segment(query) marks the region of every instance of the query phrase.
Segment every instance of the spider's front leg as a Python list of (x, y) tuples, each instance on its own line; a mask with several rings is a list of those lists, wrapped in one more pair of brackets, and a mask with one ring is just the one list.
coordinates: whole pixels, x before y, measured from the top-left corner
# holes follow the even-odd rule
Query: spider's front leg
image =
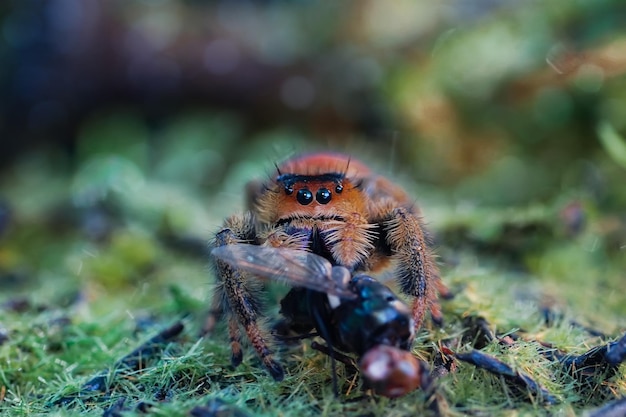
[[(228, 326), (232, 355), (231, 360), (234, 367), (241, 363), (242, 359), (241, 336), (240, 329), (243, 328), (248, 338), (265, 366), (275, 380), (280, 381), (284, 376), (284, 371), (281, 365), (275, 360), (267, 342), (269, 333), (258, 322), (260, 310), (260, 303), (255, 292), (255, 283), (253, 277), (219, 260), (214, 259), (213, 263), (215, 267), (218, 283), (214, 297), (213, 306), (220, 305), (220, 309), (228, 316)], [(253, 244), (257, 243), (253, 216), (248, 213), (243, 216), (234, 216), (227, 219), (223, 227), (216, 235), (212, 247), (244, 243)]]
[(450, 296), (449, 290), (441, 280), (438, 269), (431, 252), (427, 244), (421, 219), (415, 209), (404, 206), (398, 206), (388, 202), (378, 207), (376, 212), (383, 226), (385, 242), (391, 249), (394, 257), (397, 261), (396, 274), (402, 292), (414, 298), (412, 312), (415, 323), (416, 329), (420, 329), (427, 311), (430, 310), (432, 319), (437, 325), (442, 325), (442, 315), (438, 299), (438, 294), (446, 298)]

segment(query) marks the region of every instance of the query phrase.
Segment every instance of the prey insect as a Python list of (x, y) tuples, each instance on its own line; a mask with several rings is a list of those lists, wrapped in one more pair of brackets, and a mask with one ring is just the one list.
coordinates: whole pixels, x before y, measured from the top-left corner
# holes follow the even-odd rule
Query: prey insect
[[(367, 166), (344, 155), (331, 153), (318, 153), (291, 158), (278, 166), (276, 175), (264, 182), (252, 180), (246, 188), (248, 209), (244, 214), (228, 217), (210, 244), (214, 248), (244, 244), (273, 247), (313, 253), (327, 260), (331, 265), (343, 267), (352, 274), (373, 274), (392, 265), (400, 291), (412, 300), (409, 314), (413, 320), (415, 330), (419, 329), (428, 313), (436, 324), (443, 320), (437, 297), (450, 295), (440, 278), (434, 257), (429, 248), (419, 209), (404, 190), (389, 180), (370, 171)], [(283, 380), (284, 371), (281, 365), (274, 357), (267, 328), (263, 325), (258, 276), (243, 270), (237, 262), (233, 265), (213, 258), (217, 285), (205, 331), (210, 331), (220, 313), (227, 317), (233, 366), (242, 362), (242, 329), (266, 368), (275, 380)], [(317, 288), (318, 293), (329, 292), (327, 288)], [(302, 290), (296, 282), (295, 294)]]
[(390, 397), (401, 396), (421, 386), (425, 379), (426, 366), (418, 361), (409, 351), (414, 337), (414, 323), (409, 307), (386, 286), (368, 275), (351, 273), (346, 267), (332, 265), (327, 259), (309, 252), (290, 249), (240, 244), (218, 247), (212, 251), (213, 256), (222, 262), (254, 275), (284, 282), (294, 286), (280, 302), (283, 319), (278, 328), (306, 337), (318, 334), (327, 344), (317, 348), (331, 356), (333, 369), (333, 385), (337, 393), (335, 360), (347, 357), (334, 349), (350, 354), (356, 354), (359, 359), (359, 368), (367, 386), (373, 388), (376, 393)]

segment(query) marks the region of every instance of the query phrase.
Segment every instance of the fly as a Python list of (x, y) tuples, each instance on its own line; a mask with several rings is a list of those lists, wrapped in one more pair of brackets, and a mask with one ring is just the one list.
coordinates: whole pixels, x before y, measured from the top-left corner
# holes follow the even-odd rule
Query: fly
[(335, 360), (344, 355), (334, 350), (356, 355), (359, 362), (359, 368), (367, 386), (372, 387), (378, 394), (390, 397), (398, 397), (420, 387), (426, 368), (410, 352), (415, 327), (410, 308), (392, 292), (390, 288), (370, 276), (363, 274), (353, 274), (344, 266), (332, 266), (327, 259), (306, 251), (244, 244), (232, 244), (213, 249), (212, 255), (219, 260), (248, 273), (286, 283), (293, 287), (281, 301), (282, 328), (306, 338), (313, 329), (327, 344), (326, 352), (331, 356), (333, 369), (333, 382), (336, 393)]

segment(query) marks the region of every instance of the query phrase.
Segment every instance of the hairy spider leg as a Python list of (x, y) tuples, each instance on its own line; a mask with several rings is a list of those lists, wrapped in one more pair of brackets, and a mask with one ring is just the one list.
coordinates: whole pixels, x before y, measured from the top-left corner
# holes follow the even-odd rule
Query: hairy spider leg
[(412, 309), (412, 313), (416, 329), (421, 328), (427, 311), (430, 311), (433, 322), (439, 326), (443, 323), (442, 313), (437, 298), (437, 291), (445, 296), (449, 295), (448, 289), (442, 282), (424, 235), (424, 226), (418, 213), (409, 207), (398, 205), (389, 201), (384, 200), (373, 209), (374, 218), (371, 220), (382, 225), (383, 237), (397, 261), (395, 276), (402, 292), (414, 298)]
[[(215, 299), (220, 300), (222, 304), (221, 311), (228, 313), (228, 325), (232, 355), (231, 359), (233, 366), (239, 365), (242, 360), (241, 337), (240, 328), (243, 328), (247, 336), (262, 362), (276, 381), (284, 379), (284, 371), (282, 366), (273, 358), (273, 354), (268, 344), (269, 336), (268, 332), (259, 324), (258, 319), (261, 307), (258, 298), (255, 293), (254, 279), (247, 274), (219, 260), (215, 260), (216, 275), (220, 281), (216, 289)], [(248, 213), (242, 216), (232, 216), (224, 221), (224, 226), (216, 235), (213, 245), (217, 247), (226, 245), (246, 243), (254, 243), (256, 239), (256, 234), (254, 230), (254, 222), (251, 215)]]

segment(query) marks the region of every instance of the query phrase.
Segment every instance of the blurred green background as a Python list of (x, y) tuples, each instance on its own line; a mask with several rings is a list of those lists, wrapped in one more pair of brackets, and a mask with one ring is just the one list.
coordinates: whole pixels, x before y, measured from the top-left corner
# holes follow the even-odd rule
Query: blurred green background
[[(609, 151), (601, 146), (599, 127), (604, 123), (619, 131), (625, 131), (626, 110), (623, 73), (626, 69), (625, 7), (622, 2), (609, 0), (532, 2), (505, 0), (450, 1), (438, 4), (426, 1), (400, 1), (389, 4), (373, 1), (322, 2), (186, 1), (162, 0), (127, 1), (18, 0), (3, 2), (1, 49), (2, 70), (1, 127), (4, 167), (26, 151), (45, 149), (54, 163), (76, 168), (91, 155), (133, 148), (134, 163), (143, 171), (163, 170), (164, 160), (175, 159), (175, 151), (194, 154), (196, 177), (217, 186), (234, 160), (280, 159), (306, 148), (331, 148), (387, 162), (391, 160), (419, 181), (460, 189), (457, 197), (474, 199), (478, 192), (490, 203), (518, 203), (549, 198), (563, 187), (588, 187), (599, 193), (597, 183), (613, 170)], [(478, 184), (486, 176), (488, 185)]]
[[(0, 3), (0, 293), (6, 334), (18, 340), (29, 320), (42, 320), (39, 312), (60, 309), (70, 322), (88, 323), (108, 316), (115, 324), (142, 314), (161, 316), (201, 311), (212, 289), (204, 246), (225, 216), (243, 210), (244, 186), (249, 179), (272, 175), (275, 163), (303, 151), (330, 150), (348, 153), (401, 183), (414, 195), (434, 233), (446, 282), (468, 293), (445, 311), (448, 321), (476, 311), (506, 329), (520, 326), (519, 310), (509, 310), (511, 300), (555, 305), (573, 317), (615, 336), (626, 326), (626, 139), (626, 3), (616, 0), (552, 0), (548, 2), (508, 0), (290, 2), (282, 1), (117, 0), (10, 0)], [(22, 382), (19, 370), (7, 367), (1, 381), (14, 399), (41, 391), (36, 374)], [(103, 365), (84, 364), (65, 378), (81, 378)], [(119, 334), (106, 343), (121, 352), (133, 344)], [(25, 301), (31, 317), (14, 308), (16, 301)], [(581, 338), (562, 342), (565, 347), (581, 347)], [(486, 277), (479, 271), (485, 265), (498, 265)], [(489, 304), (486, 299), (503, 297), (503, 306)]]

